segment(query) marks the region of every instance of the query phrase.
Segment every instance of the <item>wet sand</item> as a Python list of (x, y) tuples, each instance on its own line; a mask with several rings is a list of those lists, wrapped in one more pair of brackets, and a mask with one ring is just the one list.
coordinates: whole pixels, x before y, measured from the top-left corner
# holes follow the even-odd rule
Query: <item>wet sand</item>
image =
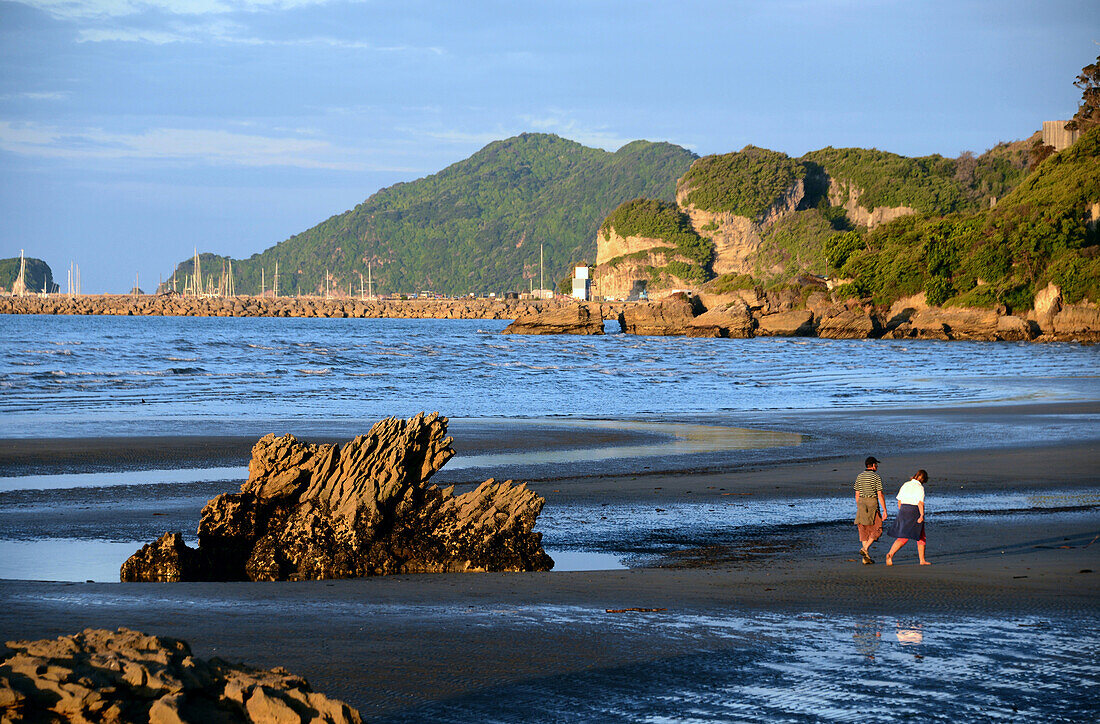
[[(1015, 509), (954, 515), (935, 507), (936, 494), (1098, 490), (1097, 405), (1086, 403), (937, 410), (791, 414), (760, 416), (756, 426), (805, 433), (813, 438), (800, 448), (728, 456), (730, 465), (706, 455), (670, 460), (619, 461), (588, 474), (556, 469), (531, 482), (549, 506), (724, 505), (763, 499), (807, 506), (807, 498), (851, 497), (851, 483), (866, 453), (880, 457), (889, 500), (902, 481), (920, 466), (930, 471), (928, 552), (934, 566), (920, 567), (911, 543), (890, 569), (880, 563), (890, 540), (888, 536), (873, 547), (878, 565), (859, 565), (854, 526), (841, 520), (803, 526), (770, 519), (745, 534), (684, 536), (685, 544), (650, 567), (611, 571), (415, 576), (305, 583), (85, 584), (0, 581), (0, 634), (3, 640), (61, 635), (88, 626), (125, 626), (186, 639), (200, 656), (217, 655), (262, 666), (282, 665), (309, 678), (316, 689), (349, 701), (370, 718), (454, 720), (569, 717), (622, 721), (697, 712), (701, 696), (725, 718), (739, 718), (724, 702), (743, 677), (774, 688), (801, 678), (854, 700), (841, 676), (817, 670), (867, 664), (861, 630), (870, 625), (873, 642), (890, 639), (877, 656), (895, 667), (874, 676), (922, 677), (922, 661), (945, 668), (944, 678), (926, 682), (964, 700), (989, 682), (974, 678), (975, 656), (1035, 678), (1058, 674), (1068, 681), (1096, 667), (1100, 618), (1100, 512), (1095, 504), (1068, 504), (1048, 510)], [(975, 700), (974, 706), (1014, 707), (1036, 714), (1097, 710), (1094, 688), (1032, 700), (1022, 684), (1017, 694)], [(925, 630), (925, 648), (907, 649), (892, 633), (896, 621)], [(129, 460), (164, 455), (163, 440), (126, 440)], [(105, 460), (117, 451), (118, 440), (89, 440), (84, 455)], [(53, 454), (49, 443), (13, 447), (20, 461)], [(117, 499), (115, 515), (147, 510), (137, 493)], [(719, 680), (729, 689), (704, 695), (690, 687)], [(679, 678), (686, 690), (663, 703), (664, 688)], [(800, 712), (798, 702), (774, 703), (776, 716)], [(47, 529), (49, 517), (25, 518), (18, 525)], [(804, 618), (816, 627), (806, 642), (797, 640)], [(229, 450), (241, 442), (210, 439), (211, 449)], [(610, 691), (609, 704), (594, 706), (599, 691)], [(782, 667), (793, 667), (789, 679), (771, 680)], [(628, 608), (659, 608), (665, 611), (606, 613)], [(988, 648), (995, 637), (1003, 637), (1002, 654)], [(1010, 420), (1012, 434), (997, 433)], [(749, 426), (753, 415), (732, 421)]]

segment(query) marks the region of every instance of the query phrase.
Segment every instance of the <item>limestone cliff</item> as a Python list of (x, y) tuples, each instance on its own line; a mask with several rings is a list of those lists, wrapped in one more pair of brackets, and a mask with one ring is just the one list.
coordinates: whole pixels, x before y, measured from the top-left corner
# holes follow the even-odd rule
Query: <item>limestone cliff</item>
[(849, 220), (870, 228), (874, 227), (904, 216), (917, 213), (916, 209), (907, 206), (891, 207), (879, 206), (869, 210), (860, 205), (861, 190), (853, 184), (842, 179), (830, 178), (827, 195), (830, 205), (843, 207)]
[(677, 191), (677, 201), (690, 218), (692, 225), (701, 236), (709, 237), (715, 244), (715, 257), (712, 267), (716, 275), (731, 273), (751, 273), (754, 266), (752, 262), (753, 256), (762, 243), (761, 232), (773, 223), (794, 212), (805, 196), (805, 182), (800, 177), (758, 217), (751, 219), (726, 212), (711, 212), (700, 209), (691, 204), (686, 204), (686, 198), (692, 189), (682, 184)]
[(648, 238), (640, 236), (634, 236), (622, 237), (613, 227), (597, 235), (597, 252), (596, 263), (598, 267), (616, 258), (659, 247), (667, 246), (667, 242), (657, 238)]
[(597, 233), (597, 265), (594, 270), (592, 292), (595, 297), (622, 299), (628, 297), (636, 280), (646, 280), (649, 290), (687, 288), (693, 287), (696, 283), (677, 273), (680, 269), (691, 267), (694, 262), (670, 246), (668, 240), (638, 236), (622, 236), (613, 226)]

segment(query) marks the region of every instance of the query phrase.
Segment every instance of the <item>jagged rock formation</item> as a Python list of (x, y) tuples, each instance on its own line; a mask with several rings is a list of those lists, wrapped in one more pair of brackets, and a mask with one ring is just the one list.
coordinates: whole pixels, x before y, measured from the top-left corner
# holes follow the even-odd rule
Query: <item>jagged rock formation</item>
[(603, 317), (598, 305), (575, 304), (543, 312), (529, 312), (519, 317), (503, 330), (503, 334), (565, 334), (598, 335), (604, 334)]
[(167, 534), (155, 543), (145, 546), (121, 566), (122, 581), (239, 580), (265, 581), (324, 579), (421, 572), (549, 570), (554, 563), (541, 547), (541, 534), (532, 530), (545, 501), (521, 483), (486, 481), (475, 490), (456, 496), (427, 482), (455, 453), (446, 434), (447, 419), (434, 414), (402, 420), (390, 417), (375, 424), (368, 433), (340, 446), (302, 443), (293, 436), (266, 435), (253, 448), (248, 480), (237, 494), (222, 494), (205, 505), (198, 531), (199, 549), (189, 549), (176, 534)]
[(75, 635), (34, 641), (9, 641), (5, 645), (15, 653), (0, 664), (0, 720), (6, 722), (33, 721), (81, 724), (96, 722), (124, 724), (180, 724), (184, 722), (242, 722), (292, 724), (318, 721), (333, 724), (361, 724), (361, 715), (347, 704), (312, 691), (307, 681), (280, 668), (265, 671), (215, 658), (207, 661), (193, 657), (187, 643), (120, 628), (115, 632), (91, 628)]

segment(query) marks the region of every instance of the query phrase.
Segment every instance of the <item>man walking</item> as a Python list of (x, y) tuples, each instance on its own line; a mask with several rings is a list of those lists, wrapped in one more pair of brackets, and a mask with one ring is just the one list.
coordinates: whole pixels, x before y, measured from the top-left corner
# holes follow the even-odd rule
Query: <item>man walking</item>
[(877, 472), (879, 461), (872, 456), (865, 459), (865, 470), (858, 475), (854, 485), (857, 511), (855, 519), (861, 543), (862, 564), (873, 564), (874, 560), (869, 556), (869, 547), (881, 537), (883, 522), (887, 517), (887, 513), (881, 479)]

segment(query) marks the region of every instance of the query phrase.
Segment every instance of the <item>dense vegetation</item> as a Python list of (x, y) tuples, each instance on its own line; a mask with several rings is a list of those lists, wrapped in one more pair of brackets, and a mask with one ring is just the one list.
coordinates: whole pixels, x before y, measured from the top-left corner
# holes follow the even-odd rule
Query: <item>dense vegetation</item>
[(979, 157), (966, 153), (954, 160), (937, 155), (911, 158), (872, 149), (847, 148), (841, 149), (827, 148), (807, 153), (801, 160), (816, 179), (824, 174), (843, 185), (850, 184), (862, 191), (858, 202), (866, 209), (907, 206), (925, 214), (944, 214), (988, 208), (990, 199), (1000, 197), (1017, 184), (1026, 172), (1026, 151), (1025, 147), (1004, 144)]
[(755, 255), (754, 262), (754, 276), (766, 284), (787, 279), (801, 271), (823, 274), (828, 272), (827, 253), (833, 238), (840, 234), (824, 213), (817, 209), (810, 209), (786, 217), (769, 226), (762, 234), (762, 243)]
[[(60, 291), (58, 286), (54, 281), (52, 271), (48, 264), (40, 259), (27, 257), (24, 281), (29, 292), (41, 292), (44, 288), (49, 292), (55, 292)], [(20, 270), (20, 257), (0, 259), (0, 290), (10, 292)]]
[(692, 205), (701, 210), (717, 213), (726, 212), (753, 219), (760, 217), (784, 193), (799, 179), (805, 176), (806, 171), (803, 165), (782, 153), (747, 145), (740, 152), (702, 157), (696, 161), (678, 184), (685, 205)]
[(931, 304), (990, 306), (1001, 304), (1019, 310), (1030, 308), (1036, 291), (1051, 281), (1060, 286), (1067, 302), (1100, 298), (1100, 240), (1095, 221), (1088, 221), (1088, 206), (1100, 199), (1100, 127), (1083, 135), (1073, 146), (1048, 158), (993, 209), (981, 212), (905, 217), (865, 233), (854, 232), (833, 237), (826, 251), (842, 277), (852, 278), (851, 292), (884, 304), (903, 296), (923, 291)]
[[(259, 292), (261, 267), (265, 270), (269, 289), (276, 261), (280, 264), (280, 293), (323, 292), (327, 270), (332, 289), (357, 288), (370, 262), (376, 293), (430, 291), (449, 293), (524, 290), (539, 283), (540, 244), (544, 251), (547, 286), (581, 261), (594, 261), (596, 233), (603, 218), (623, 201), (640, 196), (672, 200), (676, 181), (696, 157), (673, 144), (636, 141), (610, 153), (547, 134), (526, 134), (488, 145), (474, 155), (431, 176), (382, 189), (361, 204), (248, 259), (232, 261), (237, 293)], [(190, 259), (177, 267), (177, 275), (191, 274)], [(208, 266), (203, 257), (204, 271), (221, 271)]]

